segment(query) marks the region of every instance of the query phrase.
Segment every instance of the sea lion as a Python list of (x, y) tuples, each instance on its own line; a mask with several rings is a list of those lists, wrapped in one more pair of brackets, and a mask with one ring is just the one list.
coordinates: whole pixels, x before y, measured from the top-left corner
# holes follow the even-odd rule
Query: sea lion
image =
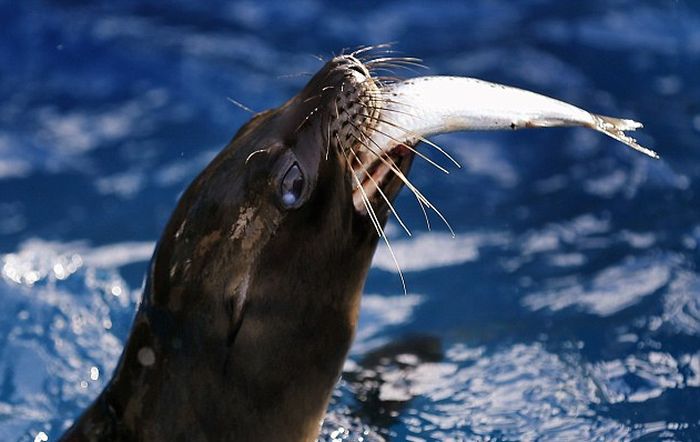
[(464, 78), (427, 77), (397, 82), (372, 75), (372, 69), (390, 64), (415, 63), (414, 59), (370, 56), (367, 48), (329, 60), (297, 96), (275, 109), (254, 116), (185, 191), (163, 233), (150, 264), (142, 300), (119, 364), (106, 388), (63, 437), (63, 441), (214, 441), (314, 441), (353, 337), (363, 285), (374, 252), (390, 212), (396, 214), (391, 203), (405, 184), (424, 208), (437, 210), (405, 177), (415, 156), (424, 156), (413, 147), (430, 134), (455, 130), (584, 125), (600, 130), (637, 149), (653, 155), (622, 132), (639, 126), (635, 122), (593, 115), (565, 103), (520, 90)]

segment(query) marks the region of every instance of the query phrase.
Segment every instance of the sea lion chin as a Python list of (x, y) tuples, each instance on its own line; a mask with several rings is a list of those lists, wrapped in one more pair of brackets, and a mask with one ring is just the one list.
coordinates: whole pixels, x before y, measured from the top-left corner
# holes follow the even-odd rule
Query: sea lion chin
[[(454, 130), (583, 125), (602, 131), (633, 147), (645, 150), (622, 132), (638, 127), (632, 121), (601, 117), (546, 97), (471, 79), (443, 80), (450, 77), (427, 77), (399, 82), (374, 76), (370, 70), (386, 63), (403, 63), (410, 59), (379, 57), (364, 59), (366, 50), (330, 59), (298, 95), (277, 108), (254, 116), (185, 191), (159, 241), (150, 266), (142, 300), (121, 359), (107, 387), (62, 438), (66, 441), (164, 440), (314, 441), (355, 331), (362, 289), (374, 251), (390, 213), (395, 213), (391, 203), (403, 186), (408, 186), (423, 208), (438, 210), (405, 178), (416, 155), (432, 162), (413, 147), (430, 134)], [(479, 106), (488, 108), (487, 114), (478, 114)]]

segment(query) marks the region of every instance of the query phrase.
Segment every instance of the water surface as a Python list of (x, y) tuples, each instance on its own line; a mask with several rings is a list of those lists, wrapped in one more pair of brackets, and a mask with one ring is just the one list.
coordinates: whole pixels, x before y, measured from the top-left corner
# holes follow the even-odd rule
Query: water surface
[(388, 1), (348, 5), (307, 0), (300, 2), (175, 2), (135, 1), (5, 1), (0, 6), (0, 219), (0, 440), (55, 440), (105, 384), (115, 366), (140, 295), (143, 276), (154, 245), (181, 191), (250, 115), (228, 102), (228, 96), (257, 111), (278, 105), (298, 91), (326, 57), (358, 45), (397, 41), (396, 50), (425, 59), (431, 73), (474, 76), (523, 87), (570, 101), (598, 113), (637, 119), (647, 124), (639, 139), (662, 153), (662, 161), (652, 161), (599, 134), (579, 129), (457, 134), (437, 138), (464, 166), (446, 176), (417, 160), (411, 178), (445, 214), (458, 234), (454, 240), (435, 217), (429, 232), (415, 202), (406, 192), (399, 197), (399, 210), (415, 234), (409, 240), (394, 223), (389, 230), (410, 291), (405, 296), (389, 255), (380, 246), (368, 279), (358, 336), (323, 427), (322, 440), (700, 440), (700, 278), (698, 274), (700, 141), (700, 10), (694, 2), (617, 0), (580, 2), (481, 0), (470, 2)]

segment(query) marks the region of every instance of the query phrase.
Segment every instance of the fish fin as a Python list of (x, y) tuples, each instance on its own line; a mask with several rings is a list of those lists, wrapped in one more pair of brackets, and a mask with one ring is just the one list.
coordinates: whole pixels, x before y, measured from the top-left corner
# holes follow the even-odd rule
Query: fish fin
[(615, 118), (606, 116), (592, 114), (594, 122), (592, 126), (594, 129), (607, 135), (617, 140), (638, 151), (655, 159), (661, 158), (656, 152), (637, 143), (636, 139), (629, 136), (624, 133), (626, 131), (633, 131), (639, 128), (643, 127), (642, 123), (632, 120)]

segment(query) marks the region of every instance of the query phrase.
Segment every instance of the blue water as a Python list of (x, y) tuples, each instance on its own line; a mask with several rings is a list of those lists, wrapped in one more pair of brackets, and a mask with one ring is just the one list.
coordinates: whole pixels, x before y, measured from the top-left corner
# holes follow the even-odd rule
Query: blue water
[(404, 192), (397, 205), (415, 234), (409, 240), (394, 223), (388, 228), (409, 288), (405, 296), (386, 250), (380, 247), (368, 280), (358, 335), (323, 427), (322, 440), (700, 440), (700, 118), (700, 7), (697, 2), (664, 0), (423, 2), (415, 0), (376, 2), (272, 2), (120, 1), (3, 1), (0, 9), (0, 440), (55, 440), (107, 382), (127, 335), (152, 247), (184, 187), (250, 115), (228, 102), (228, 96), (258, 111), (275, 106), (295, 94), (321, 63), (313, 55), (327, 58), (351, 46), (396, 41), (396, 50), (423, 58), (433, 74), (468, 75), (527, 88), (573, 102), (594, 112), (637, 119), (647, 124), (638, 139), (661, 152), (662, 162), (648, 159), (603, 136), (580, 129), (458, 134), (436, 138), (464, 165), (446, 176), (417, 160), (411, 178), (445, 214), (458, 234), (454, 240), (436, 218), (429, 233), (415, 202)]

